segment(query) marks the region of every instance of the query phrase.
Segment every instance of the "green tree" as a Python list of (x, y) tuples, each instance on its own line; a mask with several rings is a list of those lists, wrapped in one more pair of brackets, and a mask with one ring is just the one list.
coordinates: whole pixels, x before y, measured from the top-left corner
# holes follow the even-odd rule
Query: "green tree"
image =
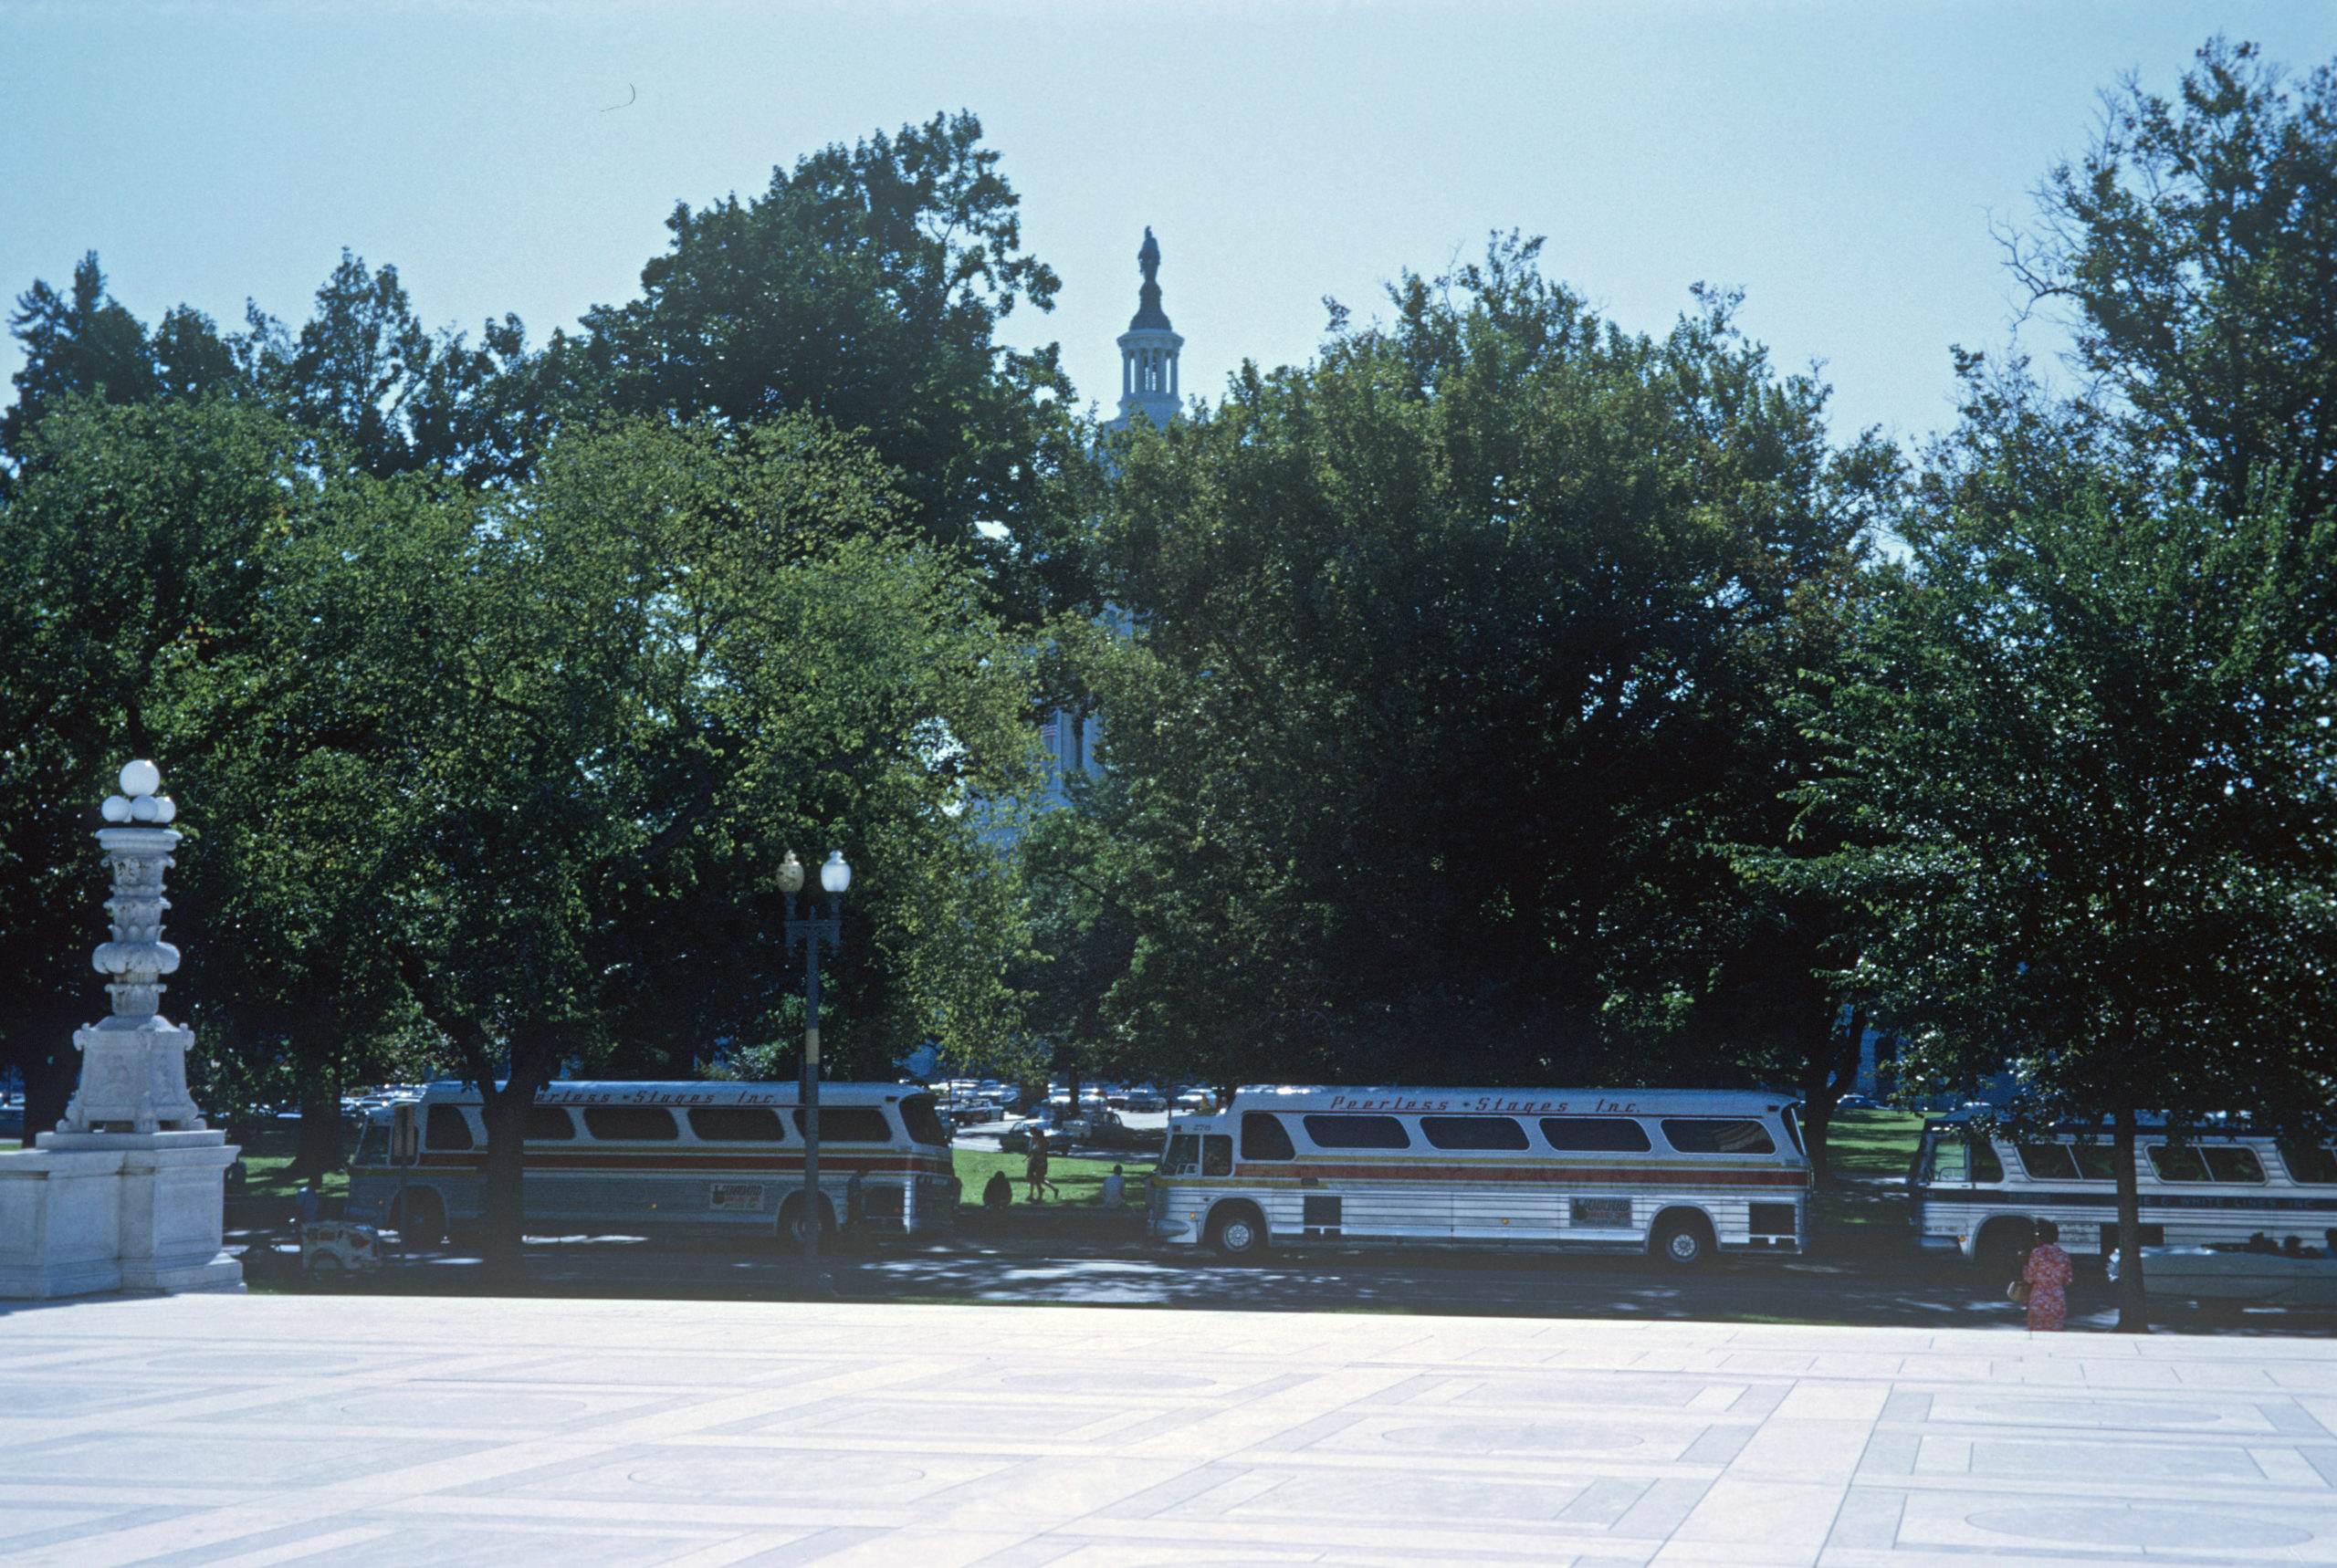
[[(102, 938), (93, 847), (94, 803), (112, 789), (112, 771), (132, 754), (159, 757), (198, 837), (204, 826), (202, 761), (176, 725), (174, 685), (191, 668), (228, 656), (251, 637), (271, 540), (314, 488), (299, 464), (299, 434), (256, 410), (211, 402), (114, 405), (86, 393), (51, 405), (26, 435), (15, 493), (0, 501), (0, 542), (12, 588), (0, 608), (0, 818), (6, 829), (0, 865), (0, 1003), (7, 1048), (27, 1080), (27, 1126), (45, 1127), (60, 1116), (78, 1069), (69, 1037), (102, 1003), (89, 969), (89, 949)], [(190, 974), (173, 1004), (183, 1014), (201, 988)], [(183, 910), (173, 927), (200, 952), (200, 939)]]
[[(589, 311), (575, 371), (592, 382), (580, 393), (627, 413), (718, 417), (743, 427), (791, 413), (819, 414), (844, 430), (860, 430), (898, 476), (908, 523), (925, 539), (986, 564), (1011, 614), (1026, 624), (1089, 600), (1075, 529), (1086, 465), (1055, 349), (1017, 353), (996, 342), (997, 327), (1022, 301), (1049, 310), (1059, 285), (1053, 272), (1021, 248), (1019, 203), (973, 115), (962, 112), (810, 154), (774, 176), (761, 197), (675, 209), (670, 249), (644, 267), (641, 298)], [(1017, 541), (1010, 546), (977, 531), (980, 521), (1007, 525)]]
[(1068, 1076), (1074, 1096), (1083, 1079), (1151, 1075), (1159, 1068), (1110, 1010), (1108, 995), (1127, 971), (1136, 939), (1136, 925), (1119, 901), (1114, 868), (1118, 848), (1105, 826), (1112, 808), (1096, 806), (1093, 796), (1116, 792), (1116, 780), (1108, 777), (1065, 779), (1072, 799), (1067, 804), (1039, 812), (1016, 848), (1030, 905), (1031, 949), (1009, 977), (1022, 997), (1022, 1012), (1035, 1041), (1043, 1044), (1047, 1061), (1032, 1064)]
[[(1213, 416), (1134, 436), (1123, 449), (1104, 542), (1109, 595), (1141, 618), (1141, 634), (1097, 660), (1117, 797), (1108, 825), (1123, 847), (1115, 892), (1137, 922), (1133, 956), (1113, 999), (1127, 1026), (1215, 1082), (1251, 1077), (1523, 1082), (1579, 1075), (1629, 1082), (1761, 1073), (1724, 1020), (1697, 1034), (1685, 1024), (1732, 996), (1695, 943), (1661, 952), (1684, 843), (1698, 846), (1709, 878), (1729, 879), (1726, 841), (1741, 830), (1713, 799), (1745, 784), (1745, 747), (1785, 727), (1761, 658), (1784, 640), (1801, 596), (1843, 580), (1892, 464), (1876, 446), (1829, 447), (1817, 383), (1776, 375), (1730, 323), (1734, 299), (1713, 292), (1664, 339), (1626, 335), (1535, 269), (1535, 244), (1508, 240), (1448, 279), (1402, 278), (1389, 324), (1340, 332), (1309, 369), (1242, 373)], [(1818, 996), (1803, 1030), (1829, 1043), (1834, 1009)]]
[(239, 371), (233, 352), (209, 319), (183, 305), (168, 313), (150, 338), (142, 323), (108, 294), (97, 255), (91, 251), (76, 265), (70, 287), (62, 293), (38, 279), (19, 298), (9, 322), (26, 359), (12, 377), (17, 399), (0, 417), (0, 454), (21, 462), (29, 456), (31, 434), (45, 416), (79, 394), (116, 404), (196, 397), (236, 382)]
[(1012, 1029), (1003, 968), (1022, 940), (1012, 878), (979, 833), (975, 800), (1018, 793), (1027, 756), (1023, 660), (983, 612), (969, 575), (901, 538), (889, 476), (861, 446), (809, 420), (775, 420), (748, 434), (644, 422), (571, 429), (521, 488), (478, 496), (418, 476), (397, 481), (428, 504), (344, 512), (271, 598), (277, 663), (310, 670), (337, 710), (383, 716), (349, 748), (387, 815), (377, 938), (399, 967), (407, 998), (487, 1099), (489, 1243), (502, 1264), (517, 1257), (524, 1121), (536, 1092), (562, 1070), (604, 1063), (664, 1071), (781, 1034), (796, 1002), (771, 875), (785, 848), (847, 847), (858, 865), (844, 957), (831, 972), (834, 1071), (879, 1071), (907, 1046), (932, 1037), (959, 1055), (986, 1054)]
[(2255, 504), (2255, 486), (2269, 474), (2292, 475), (2293, 517), (2307, 526), (2337, 498), (2337, 66), (2322, 65), (2292, 90), (2281, 72), (2263, 63), (2254, 44), (2206, 43), (2172, 102), (2128, 81), (2107, 102), (2103, 129), (2082, 159), (2055, 167), (2041, 192), (2038, 230), (2005, 237), (2015, 271), (2038, 299), (2072, 308), (2079, 369), (2115, 403), (2126, 445), (2172, 486), (2234, 518)]
[(1938, 453), (1903, 528), (1912, 558), (1888, 570), (1857, 640), (1855, 662), (1816, 720), (1832, 755), (1804, 793), (1814, 820), (1847, 843), (1786, 873), (1865, 915), (1853, 981), (1910, 1044), (1901, 1062), (1917, 1089), (1960, 1089), (2010, 1064), (2023, 1079), (2028, 1115), (2110, 1121), (2118, 1171), (2122, 1328), (2143, 1323), (2133, 1139), (2139, 1116), (2164, 1112), (2179, 1130), (2223, 1112), (2319, 1132), (2332, 1118), (2331, 977), (2337, 963), (2337, 842), (2329, 832), (2332, 705), (2322, 599), (2337, 525), (2295, 518), (2269, 486), (2239, 516), (2159, 488), (2084, 410), (2051, 405), (2017, 376), (1977, 384), (1965, 427)]
[(563, 389), (571, 342), (560, 333), (540, 354), (529, 352), (524, 326), (515, 315), (486, 323), (478, 348), (450, 329), (433, 335), (415, 316), (394, 266), (373, 269), (344, 249), (340, 265), (317, 293), (313, 316), (295, 333), (254, 308), (235, 349), (258, 392), (286, 417), (327, 437), (330, 457), (381, 478), (435, 465), (471, 485), (505, 484), (523, 478), (571, 402)]

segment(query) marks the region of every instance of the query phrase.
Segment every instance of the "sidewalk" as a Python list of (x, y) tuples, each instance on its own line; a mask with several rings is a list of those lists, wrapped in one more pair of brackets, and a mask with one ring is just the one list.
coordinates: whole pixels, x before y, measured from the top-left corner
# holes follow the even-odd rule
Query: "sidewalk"
[(1843, 1568), (2101, 1562), (2337, 1563), (2337, 1343), (1672, 1323), (845, 1304), (194, 1296), (93, 1301), (0, 1312), (0, 1557), (22, 1565), (536, 1564), (1136, 1568), (1148, 1564), (1825, 1564)]

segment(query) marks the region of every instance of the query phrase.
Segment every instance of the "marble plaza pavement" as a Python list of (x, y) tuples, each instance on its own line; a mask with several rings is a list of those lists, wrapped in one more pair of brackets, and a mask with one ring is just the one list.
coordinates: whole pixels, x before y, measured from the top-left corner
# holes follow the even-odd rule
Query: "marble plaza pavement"
[(1006, 1307), (252, 1295), (89, 1300), (0, 1312), (0, 1561), (12, 1564), (527, 1564), (530, 1568), (776, 1564), (1124, 1568), (1305, 1564), (1891, 1564), (2337, 1562), (2337, 1342), (1403, 1316)]

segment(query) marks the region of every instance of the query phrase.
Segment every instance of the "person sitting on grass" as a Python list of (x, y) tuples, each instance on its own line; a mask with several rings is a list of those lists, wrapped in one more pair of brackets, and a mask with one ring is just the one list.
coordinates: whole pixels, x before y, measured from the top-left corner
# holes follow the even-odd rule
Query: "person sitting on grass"
[(1010, 1206), (1011, 1198), (1011, 1183), (1002, 1168), (994, 1172), (984, 1187), (981, 1200), (985, 1208), (1001, 1208)]
[(1102, 1182), (1099, 1201), (1108, 1207), (1123, 1207), (1126, 1201), (1125, 1184), (1122, 1166), (1115, 1164), (1111, 1172)]

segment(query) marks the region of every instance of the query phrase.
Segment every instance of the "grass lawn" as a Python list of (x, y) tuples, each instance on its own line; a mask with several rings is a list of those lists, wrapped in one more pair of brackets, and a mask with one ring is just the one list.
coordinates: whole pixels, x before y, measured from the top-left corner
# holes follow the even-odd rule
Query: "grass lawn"
[[(1118, 1158), (1066, 1157), (1061, 1155), (1050, 1155), (1048, 1180), (1059, 1189), (1045, 1200), (1048, 1207), (1073, 1205), (1094, 1206), (1099, 1201), (1101, 1184), (1116, 1164), (1122, 1166), (1127, 1203), (1139, 1207), (1147, 1201), (1145, 1176), (1150, 1167), (1149, 1160), (1140, 1165), (1125, 1155)], [(1022, 1155), (958, 1147), (954, 1152), (954, 1168), (961, 1185), (962, 1202), (978, 1206), (992, 1173), (1003, 1170), (1012, 1185), (1014, 1205), (1025, 1203), (1024, 1159)]]
[[(255, 1197), (290, 1197), (300, 1185), (289, 1173), (297, 1145), (297, 1127), (290, 1122), (271, 1123), (261, 1127), (240, 1146), (247, 1179), (242, 1196)], [(342, 1170), (326, 1173), (320, 1183), (320, 1191), (326, 1198), (347, 1196), (348, 1172)]]
[(1833, 1167), (1843, 1174), (1904, 1176), (1919, 1142), (1924, 1113), (1914, 1112), (1851, 1110), (1837, 1112), (1829, 1124), (1829, 1154)]
[[(1902, 1178), (1915, 1152), (1924, 1117), (1919, 1112), (1839, 1110), (1829, 1124), (1829, 1151), (1831, 1166), (1839, 1176)], [(1894, 1187), (1881, 1191), (1866, 1187), (1829, 1186), (1812, 1193), (1812, 1228), (1833, 1231), (1836, 1244), (1862, 1248), (1903, 1246), (1908, 1212), (1902, 1193)]]
[[(241, 1193), (230, 1196), (291, 1198), (300, 1184), (289, 1173), (297, 1145), (297, 1128), (289, 1122), (266, 1124), (239, 1145), (247, 1181)], [(345, 1197), (349, 1176), (345, 1170), (327, 1173), (319, 1185), (324, 1197)], [(15, 1140), (0, 1141), (0, 1151), (20, 1147)]]

